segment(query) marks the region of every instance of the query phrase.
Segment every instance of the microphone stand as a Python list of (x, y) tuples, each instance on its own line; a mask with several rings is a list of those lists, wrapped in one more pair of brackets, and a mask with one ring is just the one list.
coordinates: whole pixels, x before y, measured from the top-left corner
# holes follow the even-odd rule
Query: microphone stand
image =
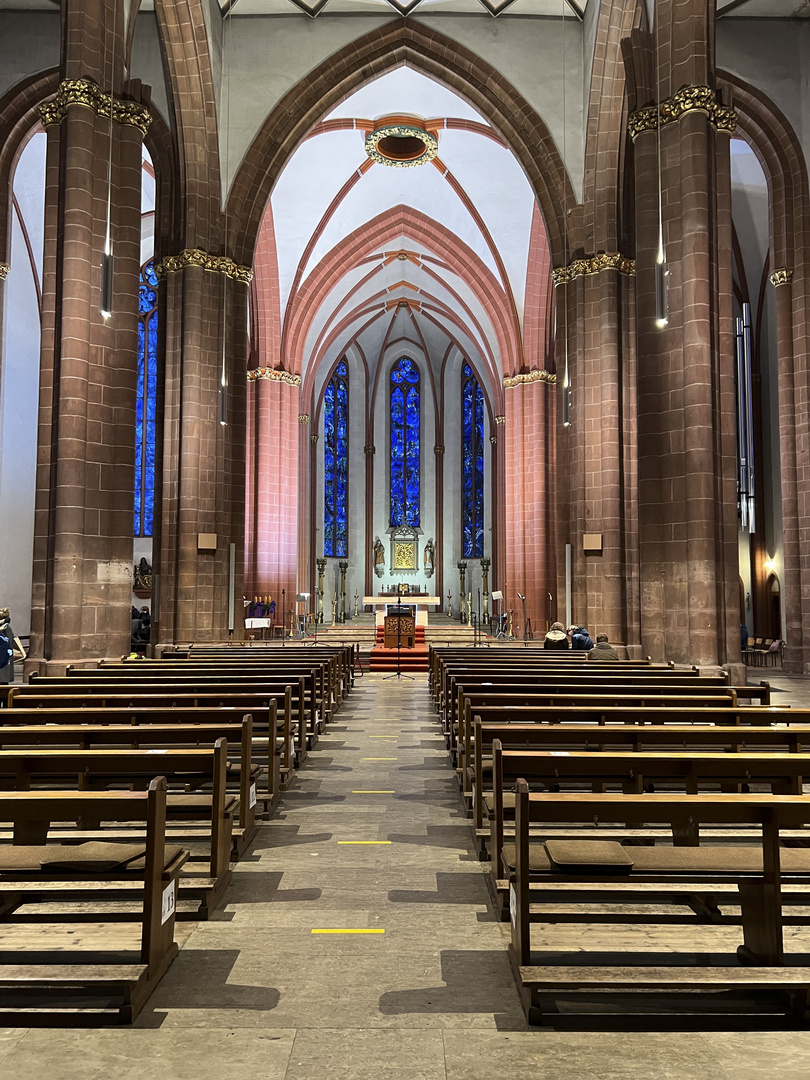
[(286, 591), (283, 587), (282, 592), (282, 649), (285, 645), (286, 629), (286, 597), (285, 595)]
[(525, 599), (525, 595), (518, 593), (518, 597), (521, 599), (522, 605), (524, 622), (523, 637), (524, 648), (528, 648), (527, 629), (527, 623)]
[[(386, 681), (392, 678), (400, 679), (405, 678), (415, 682), (413, 677), (405, 675), (401, 672), (401, 614), (397, 613), (397, 669), (395, 674), (385, 677), (382, 681)], [(398, 610), (401, 606), (401, 582), (397, 582), (397, 604)]]

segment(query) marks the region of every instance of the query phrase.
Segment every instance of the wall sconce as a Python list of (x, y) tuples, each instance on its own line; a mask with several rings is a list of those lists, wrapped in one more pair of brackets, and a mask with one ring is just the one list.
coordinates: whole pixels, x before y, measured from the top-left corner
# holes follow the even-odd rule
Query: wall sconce
[(763, 565), (766, 573), (771, 574), (775, 571), (775, 562), (771, 557), (765, 560)]

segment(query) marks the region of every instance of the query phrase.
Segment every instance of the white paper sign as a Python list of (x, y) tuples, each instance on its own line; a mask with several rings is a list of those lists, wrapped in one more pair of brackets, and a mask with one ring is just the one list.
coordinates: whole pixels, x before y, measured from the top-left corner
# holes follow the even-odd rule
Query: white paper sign
[(147, 754), (163, 754), (167, 753), (167, 749), (150, 749), (146, 750)]
[(161, 911), (161, 925), (165, 924), (175, 913), (176, 903), (176, 882), (172, 881), (164, 890), (162, 894)]
[(257, 800), (256, 784), (254, 783), (250, 785), (249, 792), (249, 808), (253, 808), (256, 804)]
[(516, 894), (514, 884), (510, 884), (510, 918), (513, 925), (516, 923)]
[(566, 751), (550, 751), (550, 756), (570, 756), (570, 752)]

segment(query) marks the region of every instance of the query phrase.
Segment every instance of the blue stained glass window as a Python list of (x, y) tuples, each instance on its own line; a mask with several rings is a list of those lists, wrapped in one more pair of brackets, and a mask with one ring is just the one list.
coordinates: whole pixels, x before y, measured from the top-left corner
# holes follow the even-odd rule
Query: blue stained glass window
[(465, 363), (462, 369), (462, 549), (464, 558), (482, 558), (484, 554), (484, 401), (482, 389), (469, 364)]
[(345, 361), (341, 360), (325, 389), (324, 406), (324, 556), (345, 558), (348, 554), (348, 369)]
[(154, 267), (154, 260), (149, 260), (141, 269), (139, 281), (138, 365), (135, 430), (135, 482), (134, 505), (134, 536), (152, 536), (154, 530), (157, 397), (157, 293), (158, 281)]
[(390, 382), (390, 526), (394, 528), (404, 526), (420, 527), (420, 377), (417, 365), (409, 358), (403, 357), (393, 367)]

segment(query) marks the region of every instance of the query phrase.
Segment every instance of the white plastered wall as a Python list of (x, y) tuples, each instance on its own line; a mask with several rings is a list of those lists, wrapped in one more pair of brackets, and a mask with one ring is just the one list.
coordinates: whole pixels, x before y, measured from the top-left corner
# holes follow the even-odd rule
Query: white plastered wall
[(21, 636), (30, 632), (37, 438), (41, 322), (37, 291), (42, 271), (46, 135), (41, 132), (31, 137), (20, 156), (13, 178), (13, 190), (16, 202), (11, 221), (11, 268), (4, 285), (3, 335), (0, 374), (0, 518), (3, 542), (0, 546), (0, 606), (10, 607), (14, 631)]

